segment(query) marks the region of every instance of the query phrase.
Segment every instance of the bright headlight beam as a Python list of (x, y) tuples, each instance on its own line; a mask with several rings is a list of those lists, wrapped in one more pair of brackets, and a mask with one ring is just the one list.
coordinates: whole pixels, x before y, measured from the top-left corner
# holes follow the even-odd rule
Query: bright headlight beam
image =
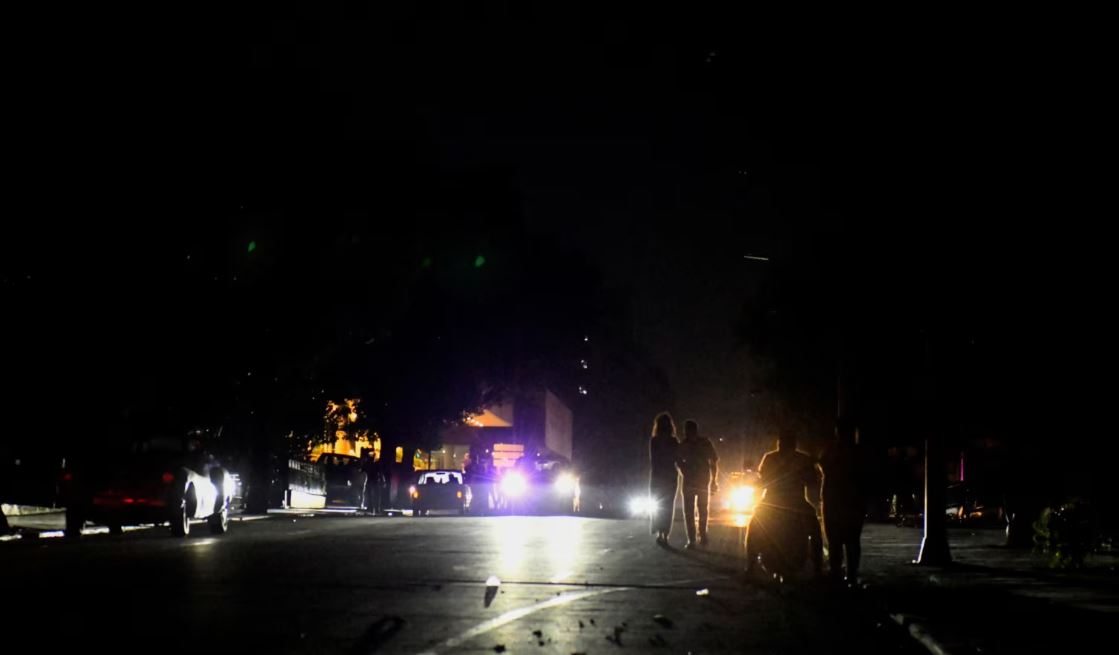
[(647, 496), (638, 496), (630, 499), (629, 504), (630, 513), (635, 516), (646, 517), (651, 516), (657, 510), (657, 504), (655, 500)]
[(501, 482), (501, 490), (507, 495), (514, 497), (522, 495), (525, 491), (527, 486), (524, 477), (520, 473), (512, 472), (505, 475)]
[(576, 481), (573, 475), (565, 473), (558, 477), (555, 483), (555, 488), (558, 493), (563, 494), (569, 494), (573, 492), (576, 485)]

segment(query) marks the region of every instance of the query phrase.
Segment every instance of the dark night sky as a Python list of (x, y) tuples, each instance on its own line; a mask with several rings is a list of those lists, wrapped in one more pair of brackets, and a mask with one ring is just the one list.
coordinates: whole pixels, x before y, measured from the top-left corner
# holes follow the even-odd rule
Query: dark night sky
[[(363, 179), (393, 173), (395, 159), (439, 170), (500, 170), (531, 228), (588, 253), (603, 268), (606, 284), (631, 299), (637, 336), (669, 373), (679, 413), (698, 418), (713, 436), (736, 434), (749, 417), (741, 399), (752, 387), (749, 356), (735, 333), (745, 298), (766, 283), (764, 265), (742, 259), (748, 253), (769, 255), (805, 279), (834, 280), (830, 267), (841, 262), (856, 293), (861, 320), (899, 333), (930, 323), (978, 338), (1001, 395), (1029, 400), (1077, 397), (1065, 383), (1079, 358), (1099, 355), (1091, 339), (1102, 300), (1094, 280), (1104, 269), (1093, 230), (1081, 227), (1091, 208), (1088, 189), (1102, 180), (1092, 167), (1099, 88), (1092, 84), (1091, 45), (1055, 56), (1056, 45), (979, 15), (950, 33), (898, 17), (893, 29), (840, 30), (826, 17), (789, 23), (748, 12), (727, 14), (699, 9), (670, 13), (563, 3), (549, 9), (494, 3), (431, 10), (375, 3), (338, 9), (264, 10), (217, 16), (153, 17), (145, 26), (51, 31), (61, 47), (39, 47), (38, 66), (24, 73), (22, 157), (30, 200), (5, 244), (8, 290), (26, 284), (25, 271), (80, 277), (92, 249), (177, 248), (182, 226), (195, 219), (220, 222), (243, 204), (281, 206), (288, 198), (326, 197), (335, 209), (362, 195)], [(50, 235), (63, 216), (83, 224)]]

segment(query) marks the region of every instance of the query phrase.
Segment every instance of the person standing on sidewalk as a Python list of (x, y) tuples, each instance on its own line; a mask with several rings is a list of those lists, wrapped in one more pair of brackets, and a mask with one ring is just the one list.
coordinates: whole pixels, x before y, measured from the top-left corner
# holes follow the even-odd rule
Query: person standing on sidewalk
[(657, 544), (667, 544), (674, 515), (674, 504), (678, 486), (678, 473), (676, 467), (679, 444), (676, 435), (675, 425), (670, 414), (663, 412), (656, 417), (649, 446), (650, 458), (650, 470), (649, 497), (652, 504), (650, 508), (651, 532), (656, 535)]
[(375, 452), (371, 449), (365, 449), (362, 453), (360, 465), (361, 470), (366, 474), (365, 486), (363, 491), (364, 499), (364, 508), (367, 513), (377, 513), (376, 507), (380, 489), (377, 483), (378, 475), (380, 468), (379, 464), (375, 460)]
[(867, 471), (862, 452), (858, 445), (858, 430), (852, 421), (841, 419), (835, 427), (835, 440), (826, 448), (819, 464), (823, 474), (821, 495), (824, 530), (828, 545), (829, 573), (832, 579), (838, 582), (843, 580), (844, 553), (846, 553), (846, 581), (853, 583), (857, 581), (861, 551), (860, 539), (864, 521), (866, 496), (865, 492)]
[[(679, 448), (677, 465), (682, 475), (684, 508), (688, 541), (686, 548), (694, 548), (697, 544), (705, 548), (708, 544), (708, 524), (710, 493), (718, 493), (718, 457), (713, 445), (709, 439), (700, 435), (697, 422), (689, 419), (685, 421), (685, 437)], [(698, 527), (697, 524), (697, 505), (698, 507)]]

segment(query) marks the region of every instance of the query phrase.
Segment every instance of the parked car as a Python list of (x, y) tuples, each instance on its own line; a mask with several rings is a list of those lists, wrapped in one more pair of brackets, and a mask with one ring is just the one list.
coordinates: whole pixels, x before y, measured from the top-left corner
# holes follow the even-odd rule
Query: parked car
[(230, 475), (216, 458), (190, 441), (175, 439), (153, 439), (136, 444), (127, 452), (101, 453), (74, 460), (62, 471), (59, 487), (60, 502), (66, 509), (65, 531), (68, 537), (78, 537), (86, 521), (108, 526), (111, 533), (121, 533), (125, 524), (169, 524), (172, 535), (188, 536), (193, 520), (206, 520), (212, 534), (222, 534), (228, 531), (235, 484)]
[(988, 492), (964, 483), (956, 483), (949, 486), (946, 498), (946, 515), (950, 524), (981, 526), (998, 526), (1005, 525), (1002, 498), (997, 494)]
[(362, 509), (366, 507), (365, 491), (368, 475), (362, 470), (360, 458), (347, 455), (324, 453), (315, 461), (324, 468), (326, 480), (326, 505), (351, 507)]
[(421, 472), (416, 482), (409, 490), (412, 500), (413, 517), (426, 516), (432, 511), (447, 510), (465, 514), (468, 503), (468, 490), (464, 482), (462, 472), (455, 470), (434, 470)]

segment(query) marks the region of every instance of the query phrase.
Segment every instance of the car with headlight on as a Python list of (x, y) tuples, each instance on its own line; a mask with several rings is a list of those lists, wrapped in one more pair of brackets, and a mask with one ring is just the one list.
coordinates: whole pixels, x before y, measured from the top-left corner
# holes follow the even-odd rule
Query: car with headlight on
[(756, 474), (751, 471), (732, 471), (725, 475), (718, 492), (713, 497), (711, 503), (712, 510), (739, 527), (745, 527), (754, 513), (761, 494), (760, 482)]
[(427, 516), (433, 511), (453, 511), (464, 515), (469, 504), (468, 488), (464, 483), (463, 472), (455, 470), (432, 470), (421, 472), (416, 481), (409, 489), (412, 507), (412, 517)]
[[(580, 513), (605, 518), (625, 518), (631, 514), (634, 499), (640, 496), (647, 496), (647, 485), (627, 481), (607, 472), (589, 476), (581, 476), (579, 481), (580, 489)], [(644, 494), (639, 491), (646, 486)]]
[(557, 460), (539, 460), (531, 462), (521, 460), (518, 465), (507, 469), (500, 474), (496, 488), (499, 510), (508, 514), (571, 514), (581, 512), (581, 490), (579, 478), (570, 465)]
[(86, 522), (108, 526), (110, 533), (121, 533), (125, 525), (168, 524), (174, 536), (188, 536), (192, 521), (206, 520), (211, 533), (222, 534), (228, 531), (236, 482), (216, 458), (193, 443), (171, 439), (154, 439), (133, 446), (129, 452), (100, 454), (76, 459), (62, 472), (59, 484), (59, 500), (66, 509), (65, 532), (68, 537), (79, 537)]

